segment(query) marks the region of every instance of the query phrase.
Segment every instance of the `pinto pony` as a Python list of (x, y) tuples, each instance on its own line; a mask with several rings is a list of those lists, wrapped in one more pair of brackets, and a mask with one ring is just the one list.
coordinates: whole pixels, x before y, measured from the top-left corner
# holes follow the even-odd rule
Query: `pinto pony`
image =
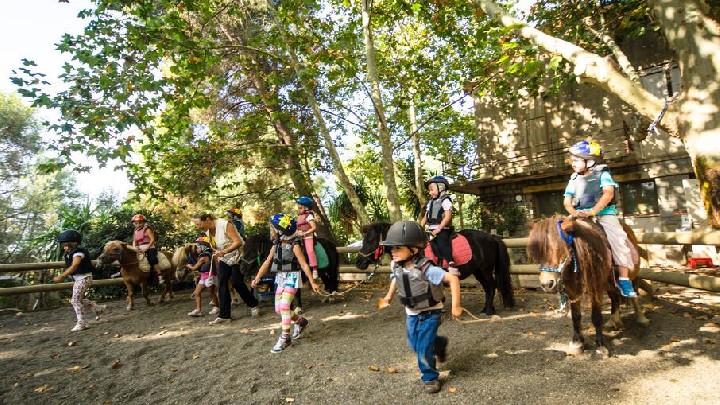
[[(494, 300), (496, 288), (501, 295), (504, 307), (513, 307), (515, 303), (510, 274), (510, 260), (505, 243), (500, 238), (478, 230), (462, 230), (457, 233), (466, 239), (473, 256), (466, 263), (462, 264), (456, 260), (456, 266), (460, 272), (460, 280), (472, 275), (480, 282), (485, 292), (485, 303), (483, 312), (489, 315), (495, 314)], [(379, 264), (384, 250), (380, 244), (385, 238), (391, 223), (380, 222), (362, 226), (363, 244), (356, 260), (356, 267), (362, 270), (367, 269), (370, 264)]]
[[(146, 301), (148, 306), (152, 305), (148, 295), (148, 288), (149, 272), (143, 271), (140, 267), (137, 251), (126, 243), (117, 240), (108, 242), (105, 246), (102, 253), (98, 258), (98, 262), (104, 265), (117, 261), (120, 263), (120, 273), (127, 289), (127, 310), (134, 310), (134, 294), (133, 285), (139, 285), (143, 296)], [(163, 251), (158, 253), (164, 255), (171, 264), (169, 268), (163, 269), (159, 271), (160, 279), (165, 288), (160, 297), (158, 302), (161, 303), (165, 301), (165, 297), (173, 298), (171, 283), (175, 278), (175, 266), (172, 265), (170, 253)]]
[[(566, 296), (570, 304), (574, 333), (570, 346), (570, 353), (581, 353), (584, 349), (584, 339), (580, 330), (581, 312), (581, 299), (587, 296), (591, 301), (591, 317), (595, 330), (597, 352), (605, 357), (609, 356), (609, 351), (604, 342), (602, 331), (602, 303), (605, 292), (611, 299), (611, 313), (608, 326), (622, 327), (622, 323), (619, 313), (620, 294), (615, 284), (617, 277), (617, 270), (613, 265), (610, 247), (605, 233), (601, 227), (592, 220), (577, 218), (556, 216), (539, 221), (533, 225), (528, 239), (527, 250), (529, 257), (540, 264), (540, 280), (542, 288), (547, 292), (560, 292)], [(645, 324), (649, 322), (642, 312), (636, 297), (631, 300), (635, 308), (638, 323)], [(630, 269), (630, 278), (637, 277), (639, 260), (635, 260), (636, 264), (635, 269)], [(626, 228), (631, 244), (637, 241), (631, 229)], [(635, 243), (633, 247), (636, 253), (641, 252)]]

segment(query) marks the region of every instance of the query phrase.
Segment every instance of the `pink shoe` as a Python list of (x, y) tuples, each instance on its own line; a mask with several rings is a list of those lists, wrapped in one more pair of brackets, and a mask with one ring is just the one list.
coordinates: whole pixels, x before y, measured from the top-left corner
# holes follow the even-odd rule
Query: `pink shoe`
[(217, 307), (213, 307), (209, 312), (208, 314), (213, 315), (218, 314), (220, 311), (221, 310)]
[(195, 309), (187, 314), (188, 316), (197, 317), (201, 316), (203, 315), (201, 311), (197, 309)]

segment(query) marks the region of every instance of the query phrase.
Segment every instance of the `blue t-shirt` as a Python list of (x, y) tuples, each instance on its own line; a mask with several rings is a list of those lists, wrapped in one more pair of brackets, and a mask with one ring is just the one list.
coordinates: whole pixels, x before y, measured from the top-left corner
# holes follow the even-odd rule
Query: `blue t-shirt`
[[(600, 173), (600, 185), (601, 189), (607, 186), (613, 186), (617, 190), (619, 186), (613, 179), (609, 171), (605, 170)], [(598, 215), (609, 215), (607, 214), (615, 215), (617, 214), (617, 210), (614, 203), (611, 203), (595, 214)], [(564, 192), (564, 195), (574, 197), (575, 195), (575, 183), (571, 176), (571, 178)], [(593, 207), (578, 207), (578, 209), (583, 210), (588, 210)]]

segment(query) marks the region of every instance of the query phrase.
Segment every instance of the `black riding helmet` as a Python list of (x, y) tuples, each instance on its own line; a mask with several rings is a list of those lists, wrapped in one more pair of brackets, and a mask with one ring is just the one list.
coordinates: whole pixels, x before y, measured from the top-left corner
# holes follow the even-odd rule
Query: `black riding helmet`
[(404, 220), (402, 221), (398, 221), (391, 225), (387, 233), (386, 239), (380, 243), (384, 247), (402, 246), (417, 247), (423, 249), (427, 243), (427, 236), (423, 228), (418, 222)]
[(69, 229), (70, 230), (65, 230), (61, 232), (58, 236), (58, 242), (63, 243), (74, 242), (80, 244), (82, 236), (77, 230)]

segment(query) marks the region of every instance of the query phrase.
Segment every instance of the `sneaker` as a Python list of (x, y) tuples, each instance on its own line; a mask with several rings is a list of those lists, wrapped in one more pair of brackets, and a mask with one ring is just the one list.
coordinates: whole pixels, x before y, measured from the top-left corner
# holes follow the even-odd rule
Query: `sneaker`
[(634, 298), (637, 297), (637, 293), (633, 290), (632, 281), (623, 279), (624, 280), (618, 280), (618, 287), (620, 291), (622, 296), (630, 298)]
[(71, 330), (71, 332), (75, 332), (87, 329), (90, 327), (86, 324), (77, 323)]
[(254, 306), (256, 307), (251, 307), (250, 310), (251, 317), (258, 317), (260, 314), (259, 306)]
[(219, 313), (220, 311), (219, 307), (214, 306), (208, 313), (210, 315), (214, 315)]
[(447, 355), (447, 348), (449, 340), (446, 336), (437, 336), (434, 343), (435, 355), (438, 362), (442, 363), (446, 361)]
[(288, 336), (280, 336), (277, 342), (274, 347), (269, 351), (272, 353), (279, 353), (289, 346), (291, 345), (291, 338)]
[(299, 307), (295, 307), (293, 311), (296, 314), (294, 315), (301, 316), (303, 313), (303, 311), (302, 307), (301, 307), (297, 306)]
[(432, 394), (436, 393), (440, 391), (440, 384), (438, 380), (434, 380), (428, 382), (424, 384), (424, 391), (428, 394)]
[(312, 273), (313, 279), (316, 280), (319, 278), (318, 271), (316, 268), (313, 268)]
[(292, 336), (290, 337), (293, 339), (298, 339), (302, 337), (301, 335), (304, 330), (306, 329), (309, 324), (308, 320), (304, 318), (300, 318), (295, 322)]
[(194, 317), (198, 317), (203, 315), (201, 311), (201, 310), (196, 309), (190, 312), (186, 315)]
[(212, 321), (209, 322), (209, 325), (216, 325), (231, 322), (231, 319), (229, 318), (224, 318), (218, 317)]
[(105, 305), (96, 305), (93, 309), (96, 316), (96, 320), (99, 320), (101, 314), (105, 312), (107, 308), (107, 306)]
[(110, 276), (112, 278), (117, 278), (121, 277), (121, 272), (119, 271), (115, 273)]

